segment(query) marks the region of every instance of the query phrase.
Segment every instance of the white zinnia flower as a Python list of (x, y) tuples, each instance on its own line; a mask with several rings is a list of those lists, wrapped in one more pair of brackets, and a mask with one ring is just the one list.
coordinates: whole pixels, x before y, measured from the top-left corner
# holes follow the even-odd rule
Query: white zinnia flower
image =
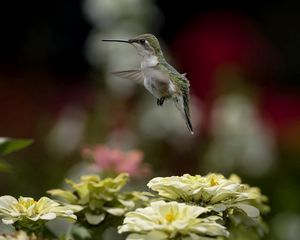
[(174, 239), (180, 237), (184, 239), (200, 239), (205, 236), (215, 237), (220, 236), (228, 236), (229, 233), (226, 231), (225, 227), (215, 222), (220, 218), (216, 216), (212, 216), (203, 218), (199, 218), (200, 215), (209, 211), (208, 209), (197, 206), (191, 206), (184, 203), (159, 201), (151, 203), (149, 207), (143, 208), (139, 208), (132, 212), (127, 213), (122, 226), (119, 227), (119, 233), (129, 232), (131, 233), (127, 238), (127, 240), (140, 239), (154, 239), (158, 240), (169, 239)]
[(205, 176), (184, 174), (183, 176), (159, 177), (153, 179), (148, 183), (148, 187), (155, 191), (157, 191), (160, 196), (173, 200), (182, 200), (186, 202), (208, 202), (212, 204), (219, 202), (228, 198), (236, 197), (240, 195), (239, 191), (242, 187), (242, 185), (236, 182), (227, 179), (223, 176), (219, 174), (209, 174)]
[(0, 235), (0, 240), (37, 240), (40, 238), (38, 238), (33, 234), (29, 235), (25, 233), (27, 232), (22, 231), (18, 231), (10, 234), (4, 234)]
[(243, 211), (250, 217), (258, 217), (259, 213), (258, 209), (248, 204), (250, 202), (256, 199), (257, 195), (250, 192), (248, 185), (242, 184), (234, 179), (228, 179), (220, 174), (209, 174), (205, 176), (184, 174), (183, 176), (161, 177), (154, 178), (148, 183), (148, 187), (155, 191), (157, 191), (160, 196), (170, 200), (174, 200), (197, 204), (203, 206), (212, 208), (217, 211), (224, 211), (229, 208), (237, 208)]

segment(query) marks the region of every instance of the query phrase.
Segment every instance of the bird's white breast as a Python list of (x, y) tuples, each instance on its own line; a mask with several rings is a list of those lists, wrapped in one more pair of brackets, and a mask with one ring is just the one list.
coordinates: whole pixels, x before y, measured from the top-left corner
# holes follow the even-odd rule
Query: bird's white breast
[(153, 67), (157, 65), (158, 64), (158, 60), (157, 56), (153, 55), (149, 55), (151, 56), (144, 56), (144, 57), (141, 63), (141, 68), (144, 69), (149, 67)]
[(154, 55), (144, 55), (143, 59), (141, 63), (141, 68), (143, 72), (144, 78), (144, 85), (146, 89), (156, 97), (159, 98), (160, 96), (160, 95), (157, 90), (155, 85), (156, 85), (152, 77), (150, 68), (156, 66), (158, 63), (158, 58)]

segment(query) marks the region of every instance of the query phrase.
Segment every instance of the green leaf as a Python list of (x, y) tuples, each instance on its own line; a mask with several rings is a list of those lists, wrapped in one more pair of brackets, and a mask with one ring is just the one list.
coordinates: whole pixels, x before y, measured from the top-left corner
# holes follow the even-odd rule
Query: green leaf
[(72, 226), (71, 230), (66, 237), (67, 237), (67, 240), (76, 239), (91, 239), (91, 236), (88, 230), (88, 229), (85, 228), (76, 224)]
[(14, 139), (12, 138), (0, 137), (0, 154), (1, 156), (6, 155), (11, 153), (22, 149), (25, 148), (33, 143), (33, 140), (29, 139)]

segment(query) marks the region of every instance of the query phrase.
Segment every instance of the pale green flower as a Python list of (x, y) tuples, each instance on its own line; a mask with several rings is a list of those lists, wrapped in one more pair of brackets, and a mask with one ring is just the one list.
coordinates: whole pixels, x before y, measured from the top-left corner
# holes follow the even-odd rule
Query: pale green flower
[(129, 179), (129, 174), (123, 173), (114, 178), (106, 178), (102, 179), (97, 175), (86, 175), (81, 177), (81, 181), (78, 183), (68, 180), (67, 183), (71, 186), (72, 190), (71, 191), (58, 189), (47, 191), (52, 195), (61, 197), (69, 203), (84, 206), (84, 220), (91, 224), (96, 225), (104, 221), (107, 216), (110, 215), (117, 217), (121, 217), (127, 212), (135, 208), (137, 203), (140, 201), (147, 201), (148, 199), (146, 195), (138, 192), (122, 193), (120, 192)]
[(81, 210), (81, 206), (62, 205), (57, 202), (46, 197), (43, 197), (36, 201), (32, 198), (26, 197), (21, 197), (17, 200), (16, 198), (6, 195), (8, 196), (0, 196), (0, 216), (4, 224), (12, 224), (18, 221), (28, 220), (32, 221), (36, 221), (41, 220), (46, 221), (55, 219), (57, 217), (61, 217), (73, 220), (77, 220), (75, 214), (73, 213)]
[(159, 196), (170, 200), (174, 200), (191, 203), (195, 203), (215, 210), (216, 211), (224, 211), (229, 208), (234, 208), (239, 209), (251, 217), (259, 217), (259, 212), (256, 207), (249, 205), (254, 201), (261, 201), (264, 199), (258, 200), (259, 196), (255, 191), (248, 186), (239, 182), (236, 176), (229, 180), (220, 174), (211, 174), (204, 176), (197, 175), (193, 176), (186, 174), (182, 176), (162, 177), (158, 177), (153, 179), (148, 183), (148, 187), (155, 191), (157, 191)]
[(17, 229), (25, 230), (28, 234), (35, 233), (42, 236), (44, 228), (46, 222), (54, 219), (60, 217), (72, 220), (76, 220), (77, 218), (74, 212), (78, 212), (82, 209), (80, 206), (70, 205), (62, 205), (59, 203), (46, 197), (43, 197), (36, 201), (32, 198), (26, 197), (20, 197), (17, 201), (17, 199), (9, 195), (0, 197), (0, 219), (1, 217), (4, 224), (11, 224)]
[(131, 233), (127, 238), (127, 240), (139, 239), (140, 240), (148, 240), (153, 239), (157, 240), (172, 239), (186, 239), (184, 240), (192, 239), (206, 239), (206, 237), (228, 236), (229, 233), (226, 231), (225, 227), (215, 222), (220, 218), (216, 216), (212, 216), (201, 218), (201, 215), (209, 212), (209, 209), (198, 206), (192, 206), (184, 203), (159, 201), (156, 201), (151, 203), (149, 207), (139, 208), (132, 212), (127, 213), (122, 226), (119, 227), (118, 232), (121, 233), (127, 232)]

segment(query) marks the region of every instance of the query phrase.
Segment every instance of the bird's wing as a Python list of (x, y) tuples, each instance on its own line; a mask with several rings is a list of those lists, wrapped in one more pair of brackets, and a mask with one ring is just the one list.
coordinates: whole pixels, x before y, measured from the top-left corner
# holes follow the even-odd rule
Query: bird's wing
[(135, 70), (130, 70), (120, 71), (112, 72), (112, 74), (121, 78), (122, 78), (134, 81), (140, 84), (143, 84), (144, 79), (142, 71), (139, 69)]
[[(167, 74), (168, 78), (171, 81), (176, 85), (178, 93), (182, 94), (183, 95), (185, 94), (188, 98), (189, 94), (189, 87), (190, 85), (188, 80), (186, 77), (186, 73), (181, 74), (177, 72), (178, 71), (166, 62), (163, 62), (159, 64), (161, 68), (163, 73)], [(174, 79), (176, 79), (176, 84), (174, 83)]]
[(147, 71), (151, 71), (151, 78), (155, 80), (157, 82), (161, 84), (169, 85), (170, 80), (168, 74), (167, 74), (163, 71), (157, 66), (153, 66), (155, 67), (150, 67), (144, 70), (147, 74)]

